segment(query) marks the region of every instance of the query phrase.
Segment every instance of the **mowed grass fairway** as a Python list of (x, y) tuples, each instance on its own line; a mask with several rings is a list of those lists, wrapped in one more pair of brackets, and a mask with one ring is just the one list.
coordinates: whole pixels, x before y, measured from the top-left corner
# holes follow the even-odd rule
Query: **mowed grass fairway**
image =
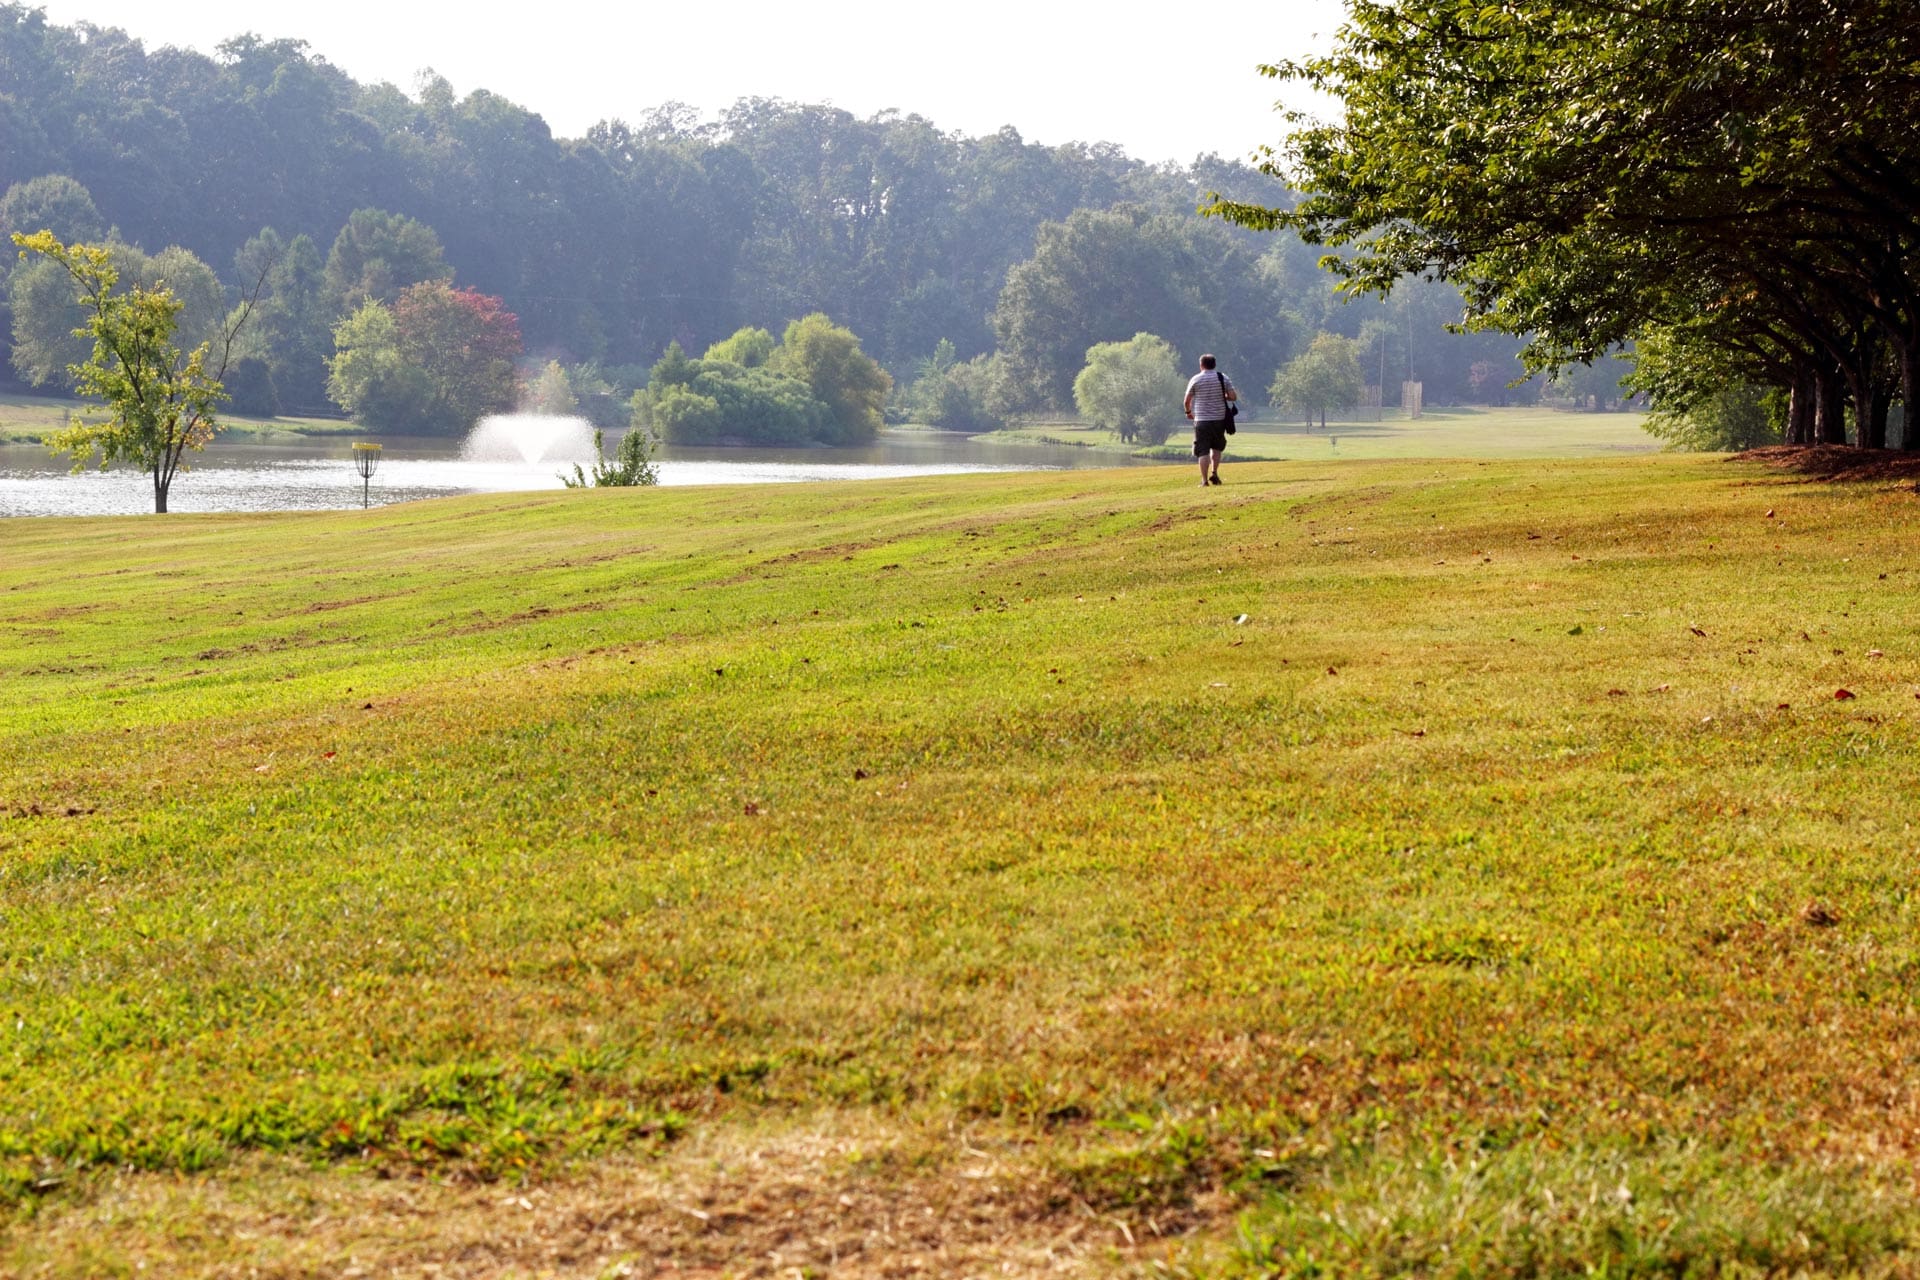
[(1330, 461), (1231, 465), (1206, 493), (1185, 466), (816, 485), (504, 495), (313, 515), (0, 521), (0, 1274), (650, 1275), (669, 1264), (705, 1275), (1105, 1274), (1919, 1274), (1919, 845), (1920, 499), (1906, 487), (1814, 484), (1743, 462), (1659, 457), (1545, 462)]

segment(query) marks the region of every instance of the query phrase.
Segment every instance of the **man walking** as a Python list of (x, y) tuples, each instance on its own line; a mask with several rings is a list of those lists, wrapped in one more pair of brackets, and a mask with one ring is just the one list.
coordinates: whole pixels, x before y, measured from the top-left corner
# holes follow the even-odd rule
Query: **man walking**
[(1193, 451), (1199, 464), (1202, 487), (1221, 484), (1218, 471), (1230, 424), (1229, 402), (1237, 402), (1237, 392), (1230, 379), (1217, 369), (1215, 355), (1205, 354), (1200, 357), (1200, 372), (1189, 381), (1184, 400), (1185, 415), (1194, 423), (1195, 433)]

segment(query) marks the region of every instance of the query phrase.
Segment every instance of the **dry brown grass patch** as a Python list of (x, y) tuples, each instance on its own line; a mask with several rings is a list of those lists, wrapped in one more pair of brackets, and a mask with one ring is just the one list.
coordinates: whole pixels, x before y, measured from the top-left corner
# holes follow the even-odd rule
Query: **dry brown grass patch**
[(540, 1277), (691, 1276), (735, 1277), (1082, 1276), (1110, 1274), (1171, 1253), (1197, 1230), (1220, 1225), (1239, 1203), (1214, 1191), (1173, 1213), (1101, 1210), (1081, 1199), (1045, 1157), (1062, 1154), (1006, 1132), (905, 1130), (868, 1117), (839, 1114), (808, 1122), (695, 1134), (656, 1161), (609, 1158), (527, 1186), (398, 1179), (258, 1157), (201, 1178), (121, 1173), (0, 1229), (0, 1275), (26, 1280), (70, 1276), (260, 1277)]

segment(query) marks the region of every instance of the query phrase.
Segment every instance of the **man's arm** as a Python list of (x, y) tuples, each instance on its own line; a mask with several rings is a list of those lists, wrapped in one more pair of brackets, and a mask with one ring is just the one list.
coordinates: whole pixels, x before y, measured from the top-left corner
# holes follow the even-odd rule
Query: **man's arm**
[(1189, 420), (1193, 416), (1192, 412), (1193, 392), (1191, 385), (1187, 391), (1183, 403), (1185, 415)]

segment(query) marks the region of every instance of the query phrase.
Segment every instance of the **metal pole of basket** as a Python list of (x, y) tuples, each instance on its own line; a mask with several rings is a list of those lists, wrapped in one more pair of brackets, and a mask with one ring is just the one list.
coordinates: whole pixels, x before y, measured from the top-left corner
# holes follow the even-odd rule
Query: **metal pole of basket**
[(356, 470), (363, 480), (363, 510), (370, 505), (370, 479), (377, 469), (382, 455), (382, 446), (376, 443), (361, 443), (357, 442), (352, 445), (355, 466)]

